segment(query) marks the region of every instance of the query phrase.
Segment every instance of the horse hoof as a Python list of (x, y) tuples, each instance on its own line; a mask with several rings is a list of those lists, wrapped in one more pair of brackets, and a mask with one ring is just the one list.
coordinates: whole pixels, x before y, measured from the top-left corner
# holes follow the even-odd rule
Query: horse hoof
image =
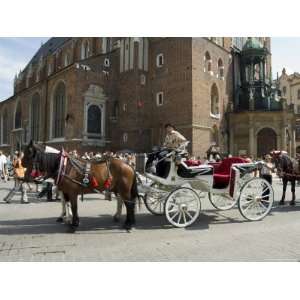
[(279, 203), (279, 205), (284, 205), (284, 201), (281, 200)]
[(125, 223), (123, 226), (123, 227), (127, 232), (131, 232), (132, 226), (129, 224)]
[(79, 221), (75, 221), (73, 222), (72, 222), (71, 226), (74, 227), (78, 227), (79, 225)]
[(75, 233), (76, 231), (76, 227), (72, 226), (69, 226), (67, 232), (68, 233)]
[(58, 217), (56, 220), (56, 222), (61, 223), (63, 223), (63, 218), (62, 217)]
[(295, 201), (292, 201), (288, 204), (291, 206), (295, 206)]
[(68, 219), (63, 219), (63, 222), (68, 225), (71, 225), (72, 223), (72, 221)]

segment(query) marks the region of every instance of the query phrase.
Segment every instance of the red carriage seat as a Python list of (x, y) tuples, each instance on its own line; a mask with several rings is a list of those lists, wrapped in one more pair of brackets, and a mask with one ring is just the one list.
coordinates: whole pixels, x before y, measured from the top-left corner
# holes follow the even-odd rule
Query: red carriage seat
[(201, 161), (199, 160), (194, 160), (188, 159), (190, 160), (185, 160), (184, 163), (189, 167), (197, 166), (201, 165)]
[(214, 170), (214, 173), (217, 173), (218, 167), (220, 166), (221, 162), (209, 162), (208, 165), (212, 165)]
[(232, 164), (237, 163), (244, 163), (248, 162), (244, 159), (239, 157), (230, 157), (232, 158), (227, 158), (223, 160), (217, 168), (214, 174), (214, 186), (219, 187), (226, 187), (229, 183), (230, 179), (230, 175), (231, 169)]

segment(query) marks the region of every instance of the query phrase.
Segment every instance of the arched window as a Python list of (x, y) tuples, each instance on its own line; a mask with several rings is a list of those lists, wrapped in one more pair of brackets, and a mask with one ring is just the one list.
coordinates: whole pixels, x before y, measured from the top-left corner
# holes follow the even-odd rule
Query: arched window
[(70, 63), (70, 57), (69, 53), (66, 53), (64, 56), (64, 67), (68, 66)]
[(218, 62), (218, 75), (220, 79), (223, 79), (224, 77), (224, 67), (222, 59), (219, 59)]
[(286, 89), (287, 91), (286, 86), (283, 86), (282, 91), (284, 97), (286, 94)]
[(205, 62), (205, 67), (204, 71), (207, 72), (212, 72), (212, 62), (211, 57), (208, 51), (205, 54), (204, 58)]
[(211, 90), (211, 114), (217, 117), (219, 117), (219, 96), (218, 89), (216, 85), (217, 84), (213, 84)]
[(15, 114), (15, 129), (21, 128), (22, 126), (22, 110), (20, 101), (18, 101), (17, 104)]
[(90, 48), (89, 47), (89, 43), (86, 39), (85, 42), (84, 40), (81, 46), (81, 59), (85, 59), (89, 57)]
[(39, 141), (39, 135), (40, 117), (40, 97), (38, 93), (37, 93), (33, 95), (31, 103), (31, 129), (30, 127), (31, 139), (33, 139), (35, 141)]
[(260, 75), (261, 69), (259, 64), (257, 64), (259, 63), (255, 64), (254, 69), (254, 79), (255, 81), (259, 81), (260, 79)]
[(64, 83), (61, 82), (57, 87), (54, 94), (53, 105), (53, 116), (52, 120), (53, 128), (53, 132), (52, 137), (55, 138), (59, 138), (64, 136), (65, 118), (65, 109), (66, 95), (66, 91)]
[(97, 105), (93, 104), (88, 107), (87, 116), (87, 128), (88, 138), (96, 139), (100, 139), (101, 137), (102, 125), (101, 127), (102, 119), (102, 113), (101, 108)]
[(8, 144), (9, 142), (9, 122), (7, 109), (5, 108), (2, 115), (2, 143), (4, 144)]
[(113, 106), (112, 114), (112, 118), (117, 118), (118, 117), (119, 109), (119, 105), (117, 101), (116, 101)]
[(128, 139), (128, 133), (123, 133), (123, 143), (127, 143)]
[(48, 65), (48, 70), (47, 73), (49, 77), (52, 73), (52, 68), (53, 70), (52, 66), (52, 62), (51, 61)]

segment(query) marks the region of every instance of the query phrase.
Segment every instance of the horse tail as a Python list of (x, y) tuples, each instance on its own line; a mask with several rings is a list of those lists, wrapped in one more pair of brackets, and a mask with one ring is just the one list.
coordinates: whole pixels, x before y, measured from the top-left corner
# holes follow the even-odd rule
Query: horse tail
[(135, 170), (134, 173), (133, 183), (131, 187), (131, 198), (132, 200), (137, 198), (138, 200), (138, 204), (140, 210), (141, 207), (141, 201), (139, 196), (138, 191), (137, 176)]

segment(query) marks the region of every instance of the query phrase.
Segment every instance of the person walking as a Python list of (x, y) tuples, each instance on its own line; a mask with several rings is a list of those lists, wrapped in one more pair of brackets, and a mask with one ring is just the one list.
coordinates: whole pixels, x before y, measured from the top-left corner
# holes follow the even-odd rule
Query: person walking
[(15, 193), (20, 189), (21, 191), (21, 203), (23, 204), (27, 204), (29, 203), (27, 195), (27, 191), (25, 186), (24, 183), (25, 171), (27, 170), (23, 167), (22, 163), (22, 159), (24, 154), (22, 152), (18, 152), (17, 157), (14, 158), (13, 164), (15, 176), (15, 186), (4, 199), (5, 203), (10, 203), (10, 201)]
[[(260, 170), (260, 177), (264, 179), (270, 183), (272, 186), (272, 172), (274, 171), (274, 167), (271, 161), (271, 157), (269, 154), (265, 155), (263, 162), (264, 162)], [(268, 195), (269, 193), (269, 189), (265, 189), (262, 196), (264, 200), (268, 200), (267, 194)]]
[(7, 159), (5, 155), (4, 155), (2, 151), (0, 151), (0, 175), (1, 179), (5, 182), (7, 182)]

